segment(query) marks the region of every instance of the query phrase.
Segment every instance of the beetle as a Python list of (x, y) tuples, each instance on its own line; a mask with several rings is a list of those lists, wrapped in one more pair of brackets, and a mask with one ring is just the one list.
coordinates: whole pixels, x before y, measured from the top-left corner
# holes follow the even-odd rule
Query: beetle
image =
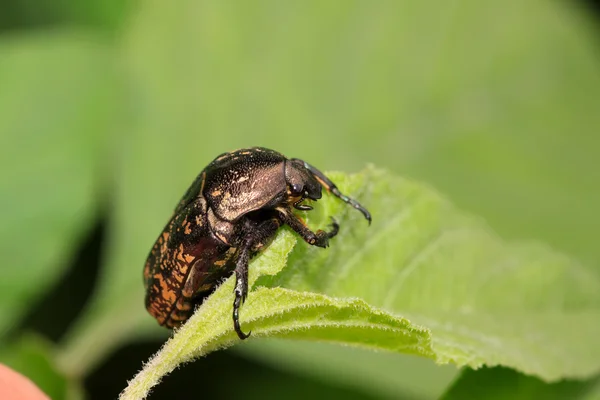
[(145, 300), (146, 309), (160, 324), (169, 328), (177, 328), (189, 318), (194, 310), (224, 279), (235, 273), (236, 279), (232, 314), (234, 329), (240, 339), (250, 337), (240, 327), (239, 310), (248, 295), (248, 264), (251, 257), (261, 251), (282, 225), (286, 224), (303, 238), (308, 244), (324, 248), (328, 246), (328, 241), (338, 233), (339, 225), (333, 219), (329, 230), (311, 231), (291, 209), (309, 211), (313, 207), (302, 203), (306, 200), (316, 201), (322, 197), (322, 188), (361, 212), (370, 224), (372, 216), (367, 209), (353, 199), (342, 194), (333, 182), (317, 169), (303, 160), (295, 158), (289, 159), (275, 151), (260, 147), (253, 147), (219, 155), (199, 174), (176, 207), (172, 216), (150, 251), (144, 268)]

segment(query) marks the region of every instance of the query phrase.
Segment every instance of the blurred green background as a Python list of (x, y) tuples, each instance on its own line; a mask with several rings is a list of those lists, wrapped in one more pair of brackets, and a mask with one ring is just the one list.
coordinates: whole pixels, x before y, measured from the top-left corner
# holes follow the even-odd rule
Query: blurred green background
[[(167, 336), (143, 310), (142, 268), (147, 252), (180, 196), (200, 170), (220, 152), (260, 144), (309, 161), (323, 170), (357, 171), (369, 162), (436, 187), (464, 209), (481, 216), (506, 239), (540, 239), (600, 272), (600, 247), (597, 242), (600, 219), (600, 7), (592, 1), (512, 0), (496, 3), (462, 0), (442, 2), (408, 0), (283, 2), (277, 1), (136, 1), (11, 0), (3, 3), (0, 13), (0, 249), (0, 360), (27, 374), (54, 398), (114, 398)], [(246, 343), (188, 365), (167, 377), (150, 398), (175, 398), (187, 394), (220, 398), (324, 398), (367, 399), (388, 398), (427, 399), (440, 397), (459, 374), (453, 366), (439, 367), (427, 360), (324, 345), (264, 340)]]

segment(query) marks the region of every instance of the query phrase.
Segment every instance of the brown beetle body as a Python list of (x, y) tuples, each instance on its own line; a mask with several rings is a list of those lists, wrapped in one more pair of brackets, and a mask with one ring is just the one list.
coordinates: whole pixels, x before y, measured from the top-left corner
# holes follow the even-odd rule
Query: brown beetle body
[(145, 306), (161, 325), (171, 328), (177, 327), (191, 316), (194, 301), (203, 298), (211, 292), (220, 280), (231, 274), (231, 269), (224, 268), (236, 250), (224, 244), (210, 233), (206, 213), (206, 202), (202, 199), (191, 203), (181, 210), (180, 214), (175, 214), (156, 242), (148, 258), (144, 273), (147, 293)]
[(370, 223), (371, 215), (359, 203), (341, 194), (335, 185), (318, 170), (301, 160), (289, 159), (277, 152), (263, 148), (250, 148), (220, 155), (203, 170), (188, 190), (178, 205), (171, 219), (155, 243), (148, 257), (144, 271), (147, 310), (160, 324), (170, 328), (177, 327), (187, 320), (193, 311), (194, 305), (199, 304), (213, 291), (224, 278), (236, 273), (235, 297), (233, 311), (234, 327), (241, 340), (248, 336), (240, 330), (238, 312), (248, 292), (247, 282), (248, 262), (252, 255), (261, 250), (282, 224), (287, 224), (310, 244), (327, 248), (329, 238), (337, 235), (338, 227), (334, 221), (331, 232), (319, 231), (313, 232), (293, 214), (292, 207), (301, 210), (311, 210), (310, 206), (301, 203), (306, 199), (316, 200), (320, 198), (322, 187), (363, 213)]

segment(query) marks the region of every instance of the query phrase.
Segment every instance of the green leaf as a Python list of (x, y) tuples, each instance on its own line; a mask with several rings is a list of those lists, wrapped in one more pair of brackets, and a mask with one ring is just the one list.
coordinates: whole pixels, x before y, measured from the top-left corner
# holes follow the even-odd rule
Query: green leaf
[(562, 381), (550, 384), (542, 381), (534, 377), (522, 375), (515, 371), (499, 367), (495, 368), (485, 368), (476, 371), (467, 369), (442, 398), (442, 400), (480, 399), (493, 400), (513, 399), (517, 400), (521, 399), (526, 400), (533, 399), (556, 400), (568, 399), (573, 400), (591, 400), (595, 385), (600, 383), (598, 378), (586, 381)]
[[(318, 207), (306, 214), (310, 226), (316, 228), (327, 224), (331, 214), (343, 228), (327, 250), (296, 243), (293, 234), (284, 230), (266, 251), (251, 264), (251, 285), (256, 282), (242, 311), (242, 327), (253, 332), (253, 337), (272, 336), (293, 339), (316, 340), (419, 355), (444, 363), (452, 362), (459, 366), (503, 365), (549, 380), (587, 377), (600, 371), (600, 347), (595, 345), (600, 329), (600, 281), (572, 260), (538, 244), (507, 244), (491, 233), (484, 223), (461, 212), (430, 189), (371, 168), (358, 175), (329, 174), (343, 191), (359, 199), (373, 213), (373, 225), (369, 229), (359, 213), (330, 196), (317, 203)], [(122, 395), (124, 399), (143, 397), (165, 375), (181, 364), (237, 342), (231, 319), (233, 278), (230, 278), (212, 295), (131, 382)]]
[(0, 253), (2, 257), (2, 276), (0, 280), (0, 338), (15, 324), (40, 295), (61, 276), (82, 236), (93, 225), (96, 209), (100, 204), (99, 188), (102, 175), (99, 170), (105, 140), (114, 130), (120, 106), (115, 87), (116, 77), (111, 50), (95, 37), (76, 31), (56, 31), (2, 39), (0, 43), (0, 191), (0, 238)]
[(588, 394), (585, 398), (585, 400), (600, 400), (600, 379), (596, 379), (596, 383), (595, 384), (590, 390)]

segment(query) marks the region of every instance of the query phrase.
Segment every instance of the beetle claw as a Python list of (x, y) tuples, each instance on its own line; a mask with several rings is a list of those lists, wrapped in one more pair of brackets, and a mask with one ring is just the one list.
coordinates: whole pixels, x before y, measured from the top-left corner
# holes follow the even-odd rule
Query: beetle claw
[(253, 331), (249, 331), (246, 335), (239, 327), (236, 329), (236, 333), (241, 340), (244, 340), (250, 337), (252, 332)]
[(245, 340), (246, 339), (251, 335), (252, 331), (249, 331), (247, 334), (242, 331), (237, 313), (234, 313), (234, 329), (237, 335), (241, 340)]
[(339, 231), (339, 225), (336, 220), (332, 217), (330, 217), (331, 219), (331, 224), (329, 225), (331, 228), (331, 230), (327, 232), (329, 238), (336, 236)]
[(233, 316), (234, 329), (239, 338), (243, 340), (247, 339), (250, 335), (251, 331), (246, 335), (241, 329), (239, 318), (239, 309), (241, 305), (245, 299), (245, 295), (242, 295), (239, 291), (235, 291), (236, 296), (234, 302), (233, 309), (233, 313), (232, 318)]

